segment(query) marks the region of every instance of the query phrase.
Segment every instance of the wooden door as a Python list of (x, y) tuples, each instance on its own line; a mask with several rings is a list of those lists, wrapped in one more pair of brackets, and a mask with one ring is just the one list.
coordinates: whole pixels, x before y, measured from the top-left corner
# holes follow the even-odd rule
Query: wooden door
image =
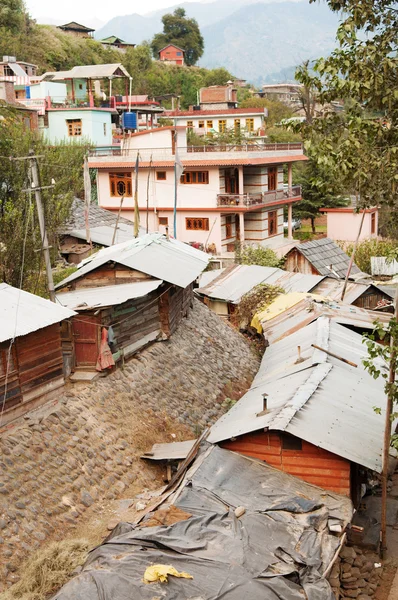
[(100, 331), (100, 320), (99, 316), (89, 315), (82, 314), (73, 318), (72, 323), (72, 330), (75, 348), (76, 367), (89, 367), (91, 368), (96, 366), (99, 351)]
[(272, 191), (277, 189), (277, 168), (275, 167), (269, 167), (268, 170), (268, 191)]
[(277, 211), (272, 211), (268, 212), (268, 236), (272, 236), (277, 234)]

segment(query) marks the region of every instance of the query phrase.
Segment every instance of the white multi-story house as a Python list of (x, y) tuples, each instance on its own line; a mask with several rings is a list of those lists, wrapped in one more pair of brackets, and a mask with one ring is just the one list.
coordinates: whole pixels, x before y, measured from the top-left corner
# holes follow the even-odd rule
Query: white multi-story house
[[(220, 255), (234, 250), (236, 241), (259, 244), (273, 248), (282, 255), (292, 247), (292, 205), (301, 199), (301, 187), (292, 185), (292, 166), (294, 162), (306, 160), (301, 143), (270, 144), (257, 147), (251, 146), (194, 147), (186, 145), (186, 127), (165, 127), (130, 135), (117, 155), (94, 155), (89, 158), (89, 167), (97, 170), (98, 202), (101, 207), (115, 211), (121, 210), (123, 216), (134, 220), (135, 169), (137, 154), (139, 154), (138, 183), (138, 202), (140, 214), (140, 225), (150, 231), (168, 232), (184, 242), (198, 243)], [(185, 170), (175, 187), (175, 168), (176, 149)], [(289, 218), (288, 239), (284, 238), (283, 215), (287, 205)], [(174, 212), (175, 194), (177, 198), (176, 207), (176, 230), (174, 231)], [(288, 172), (287, 183), (284, 183), (284, 165)]]

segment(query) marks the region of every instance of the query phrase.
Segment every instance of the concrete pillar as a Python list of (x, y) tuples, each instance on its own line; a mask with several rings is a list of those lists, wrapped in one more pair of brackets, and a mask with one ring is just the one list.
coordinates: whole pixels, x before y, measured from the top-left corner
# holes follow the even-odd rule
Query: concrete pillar
[(242, 242), (242, 244), (245, 240), (244, 217), (244, 213), (240, 211), (239, 216), (240, 234), (240, 242)]
[(288, 238), (289, 240), (293, 239), (292, 230), (292, 204), (288, 204)]
[(238, 184), (239, 190), (239, 194), (243, 194), (244, 192), (244, 179), (243, 170), (243, 166), (239, 166), (238, 170), (239, 176), (239, 186)]
[(289, 163), (288, 166), (288, 186), (289, 196), (291, 195), (292, 191), (292, 163)]

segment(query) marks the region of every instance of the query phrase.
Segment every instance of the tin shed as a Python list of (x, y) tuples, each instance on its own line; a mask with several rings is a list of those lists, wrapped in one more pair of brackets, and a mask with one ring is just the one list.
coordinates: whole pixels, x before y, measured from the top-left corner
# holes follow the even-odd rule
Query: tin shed
[(61, 344), (61, 324), (76, 314), (74, 311), (51, 302), (45, 299), (15, 288), (4, 283), (0, 283), (0, 402), (1, 410), (0, 425), (4, 425), (31, 410), (58, 396), (64, 384), (63, 360)]

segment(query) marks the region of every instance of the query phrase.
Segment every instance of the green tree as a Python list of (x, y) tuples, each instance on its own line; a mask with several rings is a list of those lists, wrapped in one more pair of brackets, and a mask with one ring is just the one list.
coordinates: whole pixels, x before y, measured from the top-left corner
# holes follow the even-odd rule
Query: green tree
[(253, 245), (237, 243), (235, 253), (235, 260), (237, 264), (256, 265), (267, 267), (283, 267), (284, 260), (279, 258), (273, 250), (259, 245)]
[(156, 34), (151, 42), (151, 46), (154, 57), (157, 58), (160, 50), (168, 44), (173, 44), (181, 48), (185, 51), (185, 61), (188, 66), (194, 65), (203, 54), (204, 48), (204, 41), (197, 22), (195, 19), (186, 17), (186, 11), (182, 8), (177, 8), (173, 14), (167, 14), (162, 17), (163, 29), (163, 33)]
[[(0, 276), (2, 280), (12, 285), (19, 287), (22, 275), (23, 288), (33, 292), (39, 290), (41, 274), (44, 270), (43, 258), (41, 251), (41, 237), (36, 212), (34, 196), (26, 192), (29, 187), (29, 161), (21, 160), (16, 161), (11, 158), (27, 156), (31, 148), (39, 155), (44, 156), (39, 160), (41, 185), (49, 186), (54, 179), (54, 187), (42, 192), (49, 242), (53, 249), (53, 260), (57, 257), (57, 232), (68, 217), (73, 196), (82, 196), (83, 186), (83, 175), (82, 171), (83, 157), (87, 150), (86, 146), (65, 144), (57, 146), (48, 146), (36, 133), (26, 129), (17, 111), (7, 106), (0, 106), (0, 155), (12, 160), (1, 159), (0, 167)], [(22, 256), (24, 265), (22, 270)]]
[(313, 158), (327, 177), (331, 175), (340, 180), (344, 188), (358, 195), (361, 206), (378, 205), (386, 206), (392, 212), (398, 205), (397, 189), (398, 175), (398, 140), (397, 43), (398, 13), (394, 0), (362, 0), (359, 5), (357, 0), (326, 0), (333, 11), (343, 11), (343, 19), (337, 33), (339, 47), (327, 58), (322, 58), (315, 62), (313, 75), (307, 80), (318, 96), (320, 103), (326, 106), (334, 101), (344, 101), (344, 110), (338, 113), (328, 110), (322, 119), (314, 119), (312, 123), (304, 123), (301, 128), (304, 137), (310, 145), (315, 138), (317, 151)]

